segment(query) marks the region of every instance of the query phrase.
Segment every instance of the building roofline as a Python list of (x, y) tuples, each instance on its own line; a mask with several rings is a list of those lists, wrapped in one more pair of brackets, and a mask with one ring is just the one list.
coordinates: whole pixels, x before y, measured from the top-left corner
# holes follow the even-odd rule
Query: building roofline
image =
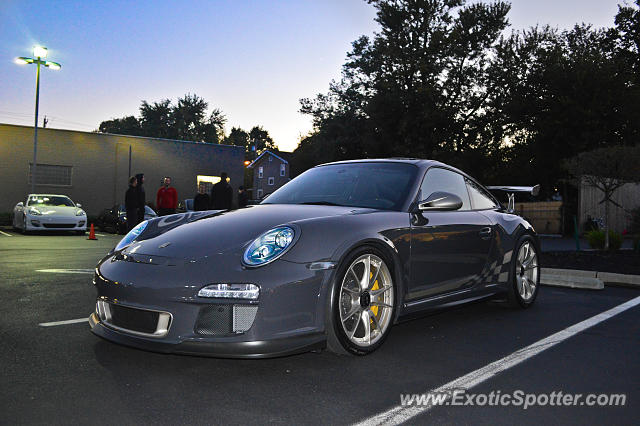
[[(183, 140), (172, 139), (151, 137), (119, 134), (96, 132), (68, 129), (53, 128), (47, 127), (48, 128), (38, 127), (39, 131), (45, 130), (59, 131), (79, 133), (104, 136), (111, 136), (131, 138), (167, 142), (168, 142), (214, 146), (225, 147), (225, 148), (244, 149), (243, 147), (234, 145), (221, 144), (206, 142), (187, 141)], [(0, 123), (0, 126), (8, 126), (34, 129), (34, 126), (26, 125), (21, 125), (6, 123)]]
[(249, 168), (253, 168), (254, 164), (267, 153), (269, 153), (280, 160), (286, 164), (289, 164), (288, 161), (279, 156), (273, 152), (269, 150), (265, 150), (252, 162), (246, 167)]

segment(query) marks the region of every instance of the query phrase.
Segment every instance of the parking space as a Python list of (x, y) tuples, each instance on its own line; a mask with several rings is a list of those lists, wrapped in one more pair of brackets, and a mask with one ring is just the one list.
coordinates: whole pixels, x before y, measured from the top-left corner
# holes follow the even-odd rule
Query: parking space
[[(19, 235), (3, 228), (11, 237), (0, 235), (0, 326), (2, 367), (0, 394), (2, 423), (50, 423), (53, 418), (66, 423), (121, 424), (181, 424), (242, 423), (353, 424), (399, 406), (402, 394), (424, 393), (471, 373), (558, 332), (638, 297), (640, 291), (624, 288), (608, 288), (600, 292), (543, 287), (534, 308), (517, 312), (485, 301), (396, 325), (380, 350), (365, 358), (339, 357), (325, 351), (269, 360), (232, 360), (159, 354), (133, 349), (104, 341), (91, 334), (85, 320), (94, 307), (95, 292), (91, 283), (91, 268), (121, 237), (107, 234), (95, 241), (72, 235)], [(472, 391), (488, 393), (492, 391), (538, 393), (626, 393), (627, 399), (625, 407), (551, 407), (444, 406), (418, 411), (407, 423), (533, 423), (546, 422), (631, 424), (640, 414), (637, 385), (640, 325), (640, 307), (636, 306), (590, 327), (478, 384)]]

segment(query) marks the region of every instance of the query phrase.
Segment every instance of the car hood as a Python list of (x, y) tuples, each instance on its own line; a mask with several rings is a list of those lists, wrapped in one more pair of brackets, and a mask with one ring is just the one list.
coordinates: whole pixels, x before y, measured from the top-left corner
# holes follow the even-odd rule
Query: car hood
[[(305, 220), (334, 216), (360, 214), (376, 211), (371, 209), (334, 206), (267, 204), (252, 206), (237, 210), (222, 212), (211, 212), (161, 233), (151, 231), (152, 238), (134, 242), (124, 253), (153, 255), (172, 258), (195, 259), (216, 254), (240, 253), (259, 235), (279, 225), (290, 224)], [(169, 228), (172, 222), (187, 220), (192, 213), (186, 213), (182, 215), (165, 216), (155, 219), (149, 223), (150, 227), (161, 229), (165, 227)]]
[(44, 216), (51, 215), (61, 217), (76, 217), (76, 212), (80, 209), (76, 207), (58, 206), (29, 206), (26, 210), (28, 214), (30, 207), (36, 208)]

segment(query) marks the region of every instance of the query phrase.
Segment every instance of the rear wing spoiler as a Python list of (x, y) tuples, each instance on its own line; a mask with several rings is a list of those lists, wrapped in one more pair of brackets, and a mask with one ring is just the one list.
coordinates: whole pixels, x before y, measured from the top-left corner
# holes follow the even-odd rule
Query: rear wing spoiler
[(486, 187), (491, 191), (500, 191), (508, 193), (508, 211), (512, 213), (515, 211), (515, 203), (514, 196), (516, 192), (523, 193), (527, 193), (533, 196), (538, 196), (540, 189), (540, 184), (532, 186), (490, 186)]

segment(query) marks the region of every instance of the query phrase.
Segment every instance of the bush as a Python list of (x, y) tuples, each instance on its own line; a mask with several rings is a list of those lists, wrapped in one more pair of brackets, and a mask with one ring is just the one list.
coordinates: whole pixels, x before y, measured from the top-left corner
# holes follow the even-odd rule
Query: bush
[[(591, 248), (600, 250), (604, 249), (605, 243), (605, 235), (604, 231), (600, 230), (589, 231), (586, 235), (587, 240)], [(622, 244), (622, 236), (619, 234), (609, 230), (609, 250), (619, 250)]]

